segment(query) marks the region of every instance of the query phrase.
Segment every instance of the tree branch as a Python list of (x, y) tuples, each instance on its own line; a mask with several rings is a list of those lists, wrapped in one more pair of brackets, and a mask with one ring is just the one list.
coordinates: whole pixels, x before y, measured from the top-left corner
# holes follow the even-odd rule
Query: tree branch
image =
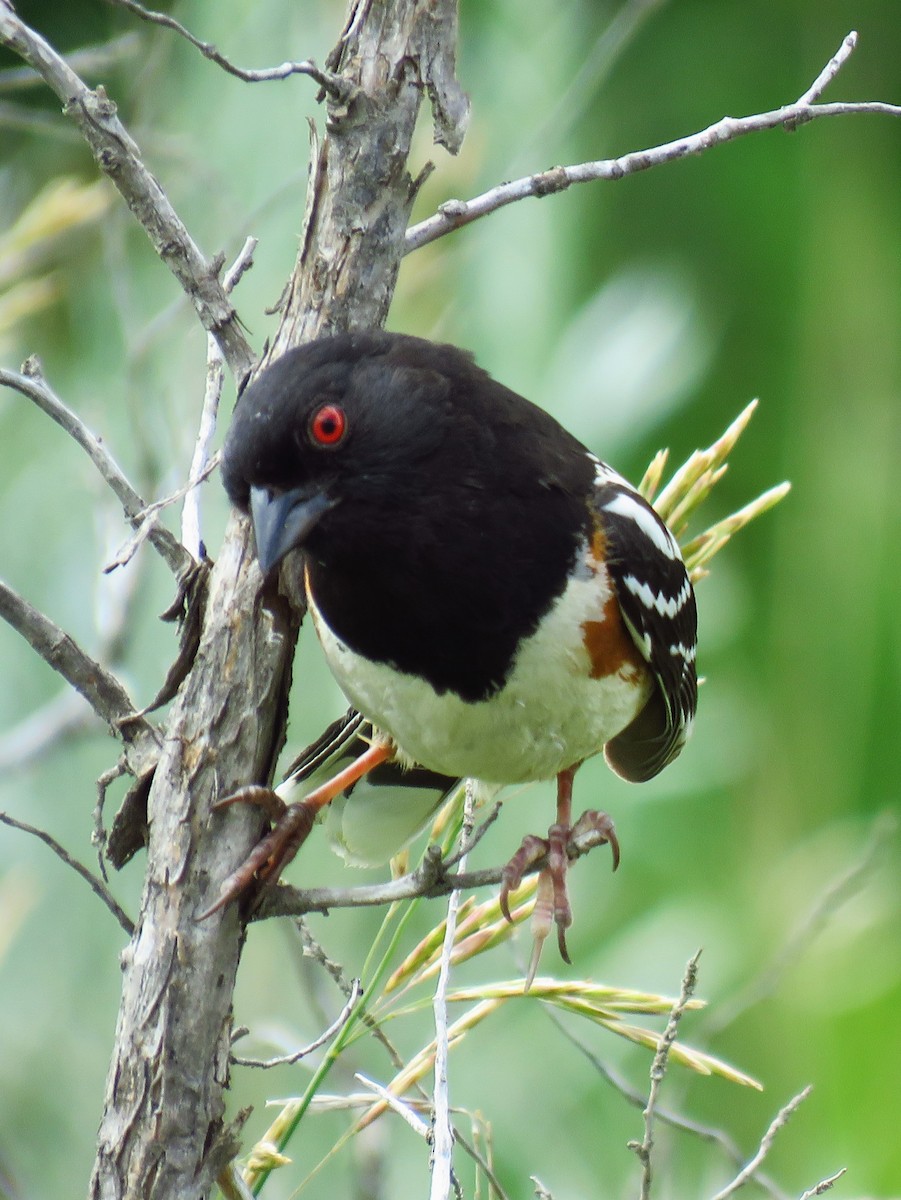
[[(86, 46), (69, 54), (67, 60), (72, 70), (88, 75), (98, 74), (119, 66), (122, 61), (135, 56), (140, 49), (141, 39), (137, 33), (128, 33), (99, 44)], [(44, 84), (40, 74), (30, 67), (19, 67), (0, 70), (0, 94), (27, 89)]]
[(800, 1198), (800, 1200), (811, 1200), (815, 1197), (821, 1196), (831, 1189), (847, 1172), (847, 1168), (842, 1168), (834, 1174), (820, 1181), (811, 1188), (805, 1191)]
[(652, 1178), (653, 1129), (661, 1084), (665, 1076), (670, 1050), (676, 1039), (679, 1024), (694, 993), (697, 977), (697, 968), (701, 951), (699, 950), (688, 962), (679, 997), (673, 1007), (666, 1027), (660, 1038), (650, 1071), (650, 1086), (647, 1103), (644, 1112), (644, 1135), (641, 1142), (629, 1142), (629, 1146), (637, 1155), (642, 1166), (640, 1200), (649, 1200)]
[(245, 378), (256, 358), (245, 338), (235, 312), (219, 280), (216, 265), (204, 257), (170, 203), (159, 183), (144, 165), (137, 146), (117, 116), (116, 107), (101, 87), (91, 90), (48, 42), (21, 20), (7, 0), (0, 0), (0, 41), (35, 69), (63, 103), (63, 113), (74, 121), (91, 150), (99, 167), (112, 181), (147, 234), (160, 258), (170, 269), (194, 305), (203, 326), (217, 338), (227, 363), (237, 379)]
[(134, 924), (118, 903), (102, 879), (98, 878), (80, 862), (68, 853), (62, 845), (46, 831), (16, 819), (4, 812), (0, 811), (0, 822), (8, 826), (36, 837), (43, 842), (68, 866), (86, 881), (94, 892), (114, 916), (127, 935), (131, 936), (134, 931)]
[[(680, 1112), (662, 1107), (658, 1103), (655, 1108), (655, 1120), (718, 1147), (735, 1166), (740, 1167), (746, 1160), (746, 1156), (740, 1149), (731, 1136), (722, 1129), (703, 1123)], [(546, 1016), (563, 1036), (576, 1048), (606, 1082), (610, 1084), (627, 1103), (643, 1110), (647, 1103), (647, 1096), (633, 1087), (617, 1070), (605, 1062), (578, 1038), (549, 1006), (544, 1006)], [(753, 1181), (774, 1200), (786, 1200), (785, 1194), (764, 1171), (756, 1170)]]
[(507, 205), (529, 197), (541, 198), (565, 190), (573, 185), (601, 180), (617, 180), (660, 165), (704, 152), (715, 146), (755, 132), (782, 127), (788, 130), (819, 118), (867, 113), (901, 116), (901, 106), (880, 102), (843, 102), (827, 104), (814, 103), (847, 60), (856, 45), (858, 35), (852, 31), (845, 39), (840, 48), (807, 91), (796, 102), (771, 111), (741, 118), (725, 117), (697, 133), (651, 148), (630, 153), (618, 158), (557, 167), (501, 184), (468, 201), (452, 199), (439, 206), (437, 213), (409, 228), (404, 239), (406, 254)]
[[(251, 915), (251, 920), (262, 920), (277, 916), (302, 916), (311, 912), (325, 913), (335, 908), (382, 906), (414, 898), (436, 898), (463, 890), (469, 891), (499, 884), (503, 879), (504, 865), (475, 871), (448, 873), (448, 867), (456, 858), (443, 862), (438, 846), (429, 846), (421, 864), (414, 871), (386, 882), (349, 888), (318, 888), (300, 889), (281, 883), (263, 892), (257, 907)], [(606, 838), (596, 830), (588, 830), (571, 841), (569, 850), (572, 861), (581, 857), (596, 847), (607, 844)], [(546, 867), (546, 856), (534, 861), (524, 873), (524, 878), (536, 873)]]
[[(222, 351), (211, 334), (207, 334), (207, 362), (206, 383), (197, 438), (189, 470), (189, 480), (199, 481), (211, 469), (210, 449), (215, 432), (224, 379)], [(182, 513), (182, 542), (197, 559), (205, 557), (201, 531), (199, 491), (192, 487), (187, 493)], [(224, 290), (229, 295), (247, 270), (253, 266), (253, 257), (259, 239), (248, 237), (234, 263), (223, 279)]]
[[(783, 1128), (794, 1113), (809, 1096), (813, 1088), (807, 1086), (782, 1108), (775, 1117), (761, 1140), (757, 1152), (727, 1186), (716, 1193), (712, 1200), (726, 1200), (730, 1197), (752, 1178), (767, 1156), (779, 1131)], [(835, 1178), (830, 1181), (826, 1181), (830, 1187)]]
[(185, 39), (205, 57), (233, 76), (250, 83), (282, 80), (296, 74), (304, 75), (313, 79), (323, 90), (344, 104), (350, 99), (351, 89), (345, 80), (331, 72), (322, 70), (309, 60), (298, 62), (285, 62), (276, 67), (253, 70), (240, 68), (227, 59), (215, 46), (198, 38), (176, 19), (165, 13), (147, 9), (135, 0), (106, 0), (112, 6), (126, 9), (143, 20), (172, 30)]
[[(282, 744), (299, 614), (274, 587), (261, 588), (247, 521), (233, 514), (212, 572), (198, 651), (169, 715), (163, 749), (149, 793), (147, 866), (138, 927), (124, 964), (122, 997), (91, 1190), (94, 1200), (140, 1195), (146, 1200), (207, 1196), (236, 1151), (236, 1134), (224, 1119), (234, 982), (245, 934), (245, 918), (237, 904), (199, 924), (194, 917), (209, 905), (211, 891), (243, 860), (259, 836), (259, 814), (239, 807), (209, 823), (210, 801), (250, 781), (269, 781)], [(429, 44), (429, 29), (446, 29), (454, 0), (393, 0), (392, 4), (357, 4), (327, 67), (347, 81), (351, 99), (345, 108), (329, 99), (327, 129), (312, 169), (307, 222), (270, 357), (308, 338), (334, 330), (382, 324), (392, 296), (415, 188), (406, 164), (421, 102), (439, 65), (446, 73), (455, 48)], [(159, 1080), (165, 1077), (166, 1100), (160, 1105)], [(219, 338), (227, 362), (233, 352)]]
[[(21, 374), (0, 368), (0, 384), (15, 390), (26, 396), (57, 423), (88, 455), (94, 465), (120, 502), (126, 517), (135, 529), (139, 529), (146, 518), (147, 507), (103, 443), (53, 391), (43, 378), (39, 364), (33, 356), (25, 364)], [(192, 556), (171, 532), (157, 524), (155, 518), (145, 534), (177, 577), (185, 576), (196, 564)]]
[(97, 714), (107, 723), (114, 735), (125, 742), (129, 769), (137, 776), (146, 772), (158, 756), (158, 733), (145, 718), (137, 716), (135, 707), (120, 681), (83, 651), (68, 634), (6, 584), (0, 580), (0, 616), (12, 626), (52, 668), (61, 674), (88, 702)]
[(350, 993), (341, 1011), (331, 1024), (312, 1042), (298, 1050), (269, 1059), (258, 1059), (241, 1057), (233, 1054), (230, 1059), (233, 1065), (263, 1069), (268, 1069), (283, 1065), (293, 1065), (316, 1050), (336, 1036), (349, 1020), (362, 993), (362, 985), (359, 979), (353, 979)]

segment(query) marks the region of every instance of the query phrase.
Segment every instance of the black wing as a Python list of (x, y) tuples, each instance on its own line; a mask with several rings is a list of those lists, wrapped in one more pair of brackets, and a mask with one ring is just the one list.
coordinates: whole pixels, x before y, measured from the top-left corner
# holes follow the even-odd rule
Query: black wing
[(697, 637), (697, 614), (694, 592), (675, 538), (653, 509), (634, 488), (604, 464), (599, 464), (594, 505), (606, 540), (608, 566), (624, 620), (657, 685), (644, 710), (604, 748), (607, 761), (617, 773), (632, 781), (649, 780), (679, 755), (688, 735), (697, 705), (696, 645)]

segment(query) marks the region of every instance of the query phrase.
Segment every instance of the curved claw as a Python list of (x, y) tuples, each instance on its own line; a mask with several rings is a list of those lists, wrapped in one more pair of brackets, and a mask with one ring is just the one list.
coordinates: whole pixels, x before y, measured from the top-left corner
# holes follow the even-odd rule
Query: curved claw
[[(614, 871), (620, 863), (620, 849), (612, 819), (606, 813), (588, 810), (571, 826), (563, 818), (550, 827), (546, 839), (530, 835), (525, 838), (520, 847), (504, 868), (499, 903), (504, 918), (511, 923), (509, 896), (520, 886), (523, 876), (528, 869), (546, 855), (548, 864), (541, 870), (532, 918), (533, 948), (525, 983), (526, 992), (533, 982), (543, 944), (553, 923), (556, 927), (559, 952), (565, 963), (572, 964), (566, 942), (566, 932), (572, 923), (572, 913), (567, 890), (567, 877), (570, 855), (577, 856), (576, 844), (590, 838), (590, 842), (577, 847), (583, 852), (596, 844), (610, 844)], [(558, 815), (568, 817), (565, 810)]]
[(239, 803), (247, 803), (263, 809), (273, 824), (277, 823), (285, 814), (287, 806), (278, 794), (271, 788), (260, 785), (246, 785), (227, 796), (214, 802), (210, 807), (211, 811), (220, 811)]
[(528, 868), (549, 853), (549, 840), (528, 834), (523, 840), (520, 847), (503, 868), (501, 889), (499, 896), (499, 904), (502, 913), (507, 922), (512, 924), (509, 902), (510, 893), (514, 892), (520, 887), (524, 875)]
[[(282, 814), (273, 829), (260, 840), (240, 866), (223, 881), (218, 899), (212, 906), (197, 917), (197, 921), (202, 921), (248, 892), (255, 881), (275, 883), (283, 869), (294, 857), (313, 827), (316, 811), (302, 802), (288, 806), (282, 805)], [(234, 802), (230, 796), (228, 802)]]
[(614, 871), (618, 868), (621, 858), (620, 847), (612, 818), (606, 813), (595, 810), (586, 810), (573, 825), (568, 838), (570, 845), (589, 834), (597, 835), (597, 844), (609, 844), (611, 849)]

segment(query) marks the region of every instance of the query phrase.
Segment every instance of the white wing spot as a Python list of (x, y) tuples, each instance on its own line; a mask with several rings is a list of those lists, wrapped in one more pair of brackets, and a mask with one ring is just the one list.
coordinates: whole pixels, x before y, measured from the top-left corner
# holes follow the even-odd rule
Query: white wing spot
[(646, 608), (654, 610), (662, 616), (672, 619), (688, 600), (691, 592), (690, 584), (687, 578), (677, 597), (668, 597), (662, 593), (655, 593), (647, 583), (639, 580), (634, 575), (628, 575), (623, 578), (624, 585)]
[(672, 535), (637, 498), (625, 493), (619, 493), (604, 506), (604, 510), (632, 520), (659, 551), (666, 557), (671, 560), (681, 556), (676, 542)]
[(595, 466), (595, 482), (596, 486), (600, 486), (612, 483), (623, 486), (631, 490), (631, 486), (625, 478), (591, 452), (588, 452), (588, 458)]

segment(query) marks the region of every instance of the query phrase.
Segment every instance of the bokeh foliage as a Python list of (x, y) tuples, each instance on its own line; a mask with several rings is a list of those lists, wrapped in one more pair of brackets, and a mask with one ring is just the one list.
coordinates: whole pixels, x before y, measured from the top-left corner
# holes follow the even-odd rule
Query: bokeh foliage
[[(575, 970), (613, 985), (674, 993), (689, 954), (704, 945), (700, 990), (710, 1008), (686, 1018), (691, 1038), (765, 1082), (762, 1096), (714, 1080), (671, 1076), (667, 1101), (726, 1128), (750, 1151), (777, 1108), (809, 1081), (816, 1091), (775, 1146), (769, 1168), (792, 1195), (846, 1164), (845, 1195), (888, 1194), (901, 1187), (897, 1126), (901, 955), (897, 836), (882, 815), (898, 804), (901, 707), (899, 508), (895, 484), (901, 444), (901, 122), (874, 116), (823, 121), (795, 132), (761, 134), (642, 175), (517, 205), (412, 255), (401, 271), (391, 327), (468, 345), (495, 375), (551, 409), (590, 446), (636, 480), (659, 445), (670, 445), (676, 462), (717, 435), (753, 395), (762, 403), (712, 504), (725, 513), (784, 477), (795, 485), (790, 499), (731, 544), (700, 588), (702, 694), (695, 737), (680, 761), (640, 791), (618, 783), (597, 760), (580, 772), (577, 799), (614, 813), (625, 856), (615, 878), (597, 853), (573, 872)], [(474, 102), (471, 129), (459, 160), (438, 152), (416, 214), (534, 168), (622, 153), (798, 97), (852, 27), (862, 42), (827, 97), (900, 101), (898, 0), (805, 0), (607, 5), (597, 0), (463, 0), (460, 75)], [(92, 160), (40, 87), (0, 94), (0, 320), (0, 355), (8, 367), (37, 351), (52, 385), (104, 439), (148, 498), (175, 488), (187, 472), (203, 385), (205, 341), (186, 303), (115, 196), (70, 190), (68, 212), (3, 276), (4, 239), (40, 191), (64, 178), (94, 184)], [(236, 253), (248, 231), (261, 238), (255, 266), (235, 296), (256, 348), (262, 347), (301, 226), (313, 87), (305, 79), (250, 87), (226, 76), (166, 31), (149, 30), (99, 2), (35, 2), (20, 11), (65, 50), (129, 33), (135, 38), (102, 77), (155, 172), (206, 252)], [(120, 932), (78, 880), (24, 836), (0, 828), (0, 1163), (28, 1194), (69, 1194), (87, 1179), (119, 992)], [(140, 703), (156, 692), (173, 633), (154, 618), (170, 601), (171, 579), (151, 554), (108, 579), (99, 570), (127, 535), (114, 505), (74, 446), (16, 394), (0, 395), (1, 573), (92, 650), (112, 657)], [(478, 1030), (452, 1064), (452, 1099), (492, 1121), (497, 1167), (514, 1197), (528, 1196), (533, 1172), (559, 1196), (635, 1194), (636, 1165), (624, 1142), (640, 1134), (640, 1119), (547, 1024), (537, 1004), (510, 1006), (480, 1043)], [(113, 745), (99, 732), (73, 736), (13, 770), (24, 718), (56, 696), (62, 685), (6, 628), (0, 628), (0, 722), (16, 736), (2, 743), (0, 807), (48, 829), (87, 859), (94, 778), (113, 761)], [(237, 994), (237, 1019), (278, 1040), (310, 1041), (340, 1004), (284, 928), (253, 929)], [(325, 55), (341, 23), (341, 4), (193, 0), (172, 11), (245, 66)], [(404, 1129), (382, 1123), (382, 1132), (310, 1185), (308, 1196), (350, 1194), (369, 1153), (387, 1154), (387, 1195), (421, 1195), (426, 1173), (424, 1148)], [(722, 1158), (689, 1138), (660, 1138), (659, 1195), (708, 1195), (726, 1176)], [(298, 745), (342, 704), (306, 637), (291, 710)], [(875, 837), (880, 847), (850, 893), (759, 997), (752, 990), (828, 889), (859, 862)], [(550, 789), (535, 786), (511, 802), (478, 851), (486, 863), (503, 860), (522, 834), (548, 823)], [(350, 974), (358, 969), (380, 917), (357, 912), (312, 925)], [(304, 1066), (235, 1078), (235, 1106), (304, 1090)], [(348, 870), (312, 843), (290, 872), (293, 882), (349, 881)], [(345, 1126), (338, 1115), (315, 1117), (291, 1155), (315, 1162)], [(592, 1047), (644, 1088), (647, 1056), (604, 1039)], [(205, 537), (214, 555), (226, 509), (214, 481), (204, 493)], [(113, 884), (133, 911), (140, 886), (140, 861)], [(360, 1046), (360, 1067), (383, 1079), (389, 1072), (377, 1048)], [(417, 927), (418, 937), (441, 917), (437, 901)], [(502, 946), (495, 978), (516, 971)], [(618, 53), (614, 35), (642, 12)], [(266, 1193), (291, 1194), (287, 1171)], [(419, 161), (433, 153), (424, 119)], [(28, 303), (2, 308), (14, 285)]]

